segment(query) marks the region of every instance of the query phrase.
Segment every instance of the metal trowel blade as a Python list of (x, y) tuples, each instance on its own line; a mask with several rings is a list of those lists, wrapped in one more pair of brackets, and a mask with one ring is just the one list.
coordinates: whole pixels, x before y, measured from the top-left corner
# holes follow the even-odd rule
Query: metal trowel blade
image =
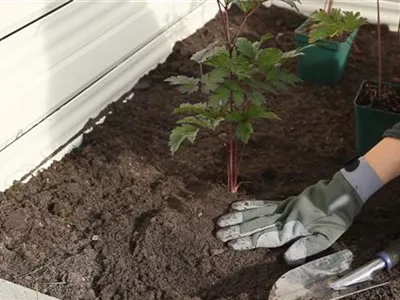
[(272, 288), (268, 300), (336, 300), (374, 288), (388, 284), (389, 282), (374, 284), (370, 282), (354, 285), (343, 290), (334, 290), (329, 287), (331, 283), (341, 277), (342, 274), (350, 269), (353, 259), (353, 253), (349, 250), (343, 250), (307, 263), (291, 270), (286, 273), (279, 278)]

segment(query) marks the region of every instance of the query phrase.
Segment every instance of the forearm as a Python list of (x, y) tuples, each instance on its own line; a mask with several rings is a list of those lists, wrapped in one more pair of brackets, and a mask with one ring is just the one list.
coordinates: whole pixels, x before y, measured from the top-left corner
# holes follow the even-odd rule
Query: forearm
[(375, 171), (380, 178), (383, 184), (387, 183), (400, 175), (400, 122), (385, 132), (381, 141), (377, 144), (368, 152), (363, 156), (368, 163)]

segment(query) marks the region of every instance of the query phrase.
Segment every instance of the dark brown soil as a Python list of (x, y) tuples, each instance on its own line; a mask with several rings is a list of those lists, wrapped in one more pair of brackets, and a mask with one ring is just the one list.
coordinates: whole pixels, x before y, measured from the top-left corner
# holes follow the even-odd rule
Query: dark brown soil
[[(177, 46), (167, 61), (137, 83), (133, 100), (116, 102), (108, 108), (113, 114), (86, 136), (83, 145), (25, 184), (17, 184), (0, 195), (0, 277), (33, 288), (37, 284), (40, 291), (66, 300), (195, 299), (243, 300), (266, 299), (273, 284), (288, 268), (280, 258), (285, 248), (239, 252), (228, 249), (214, 237), (215, 219), (224, 212), (236, 197), (226, 192), (225, 181), (225, 149), (214, 136), (203, 134), (195, 145), (186, 145), (173, 157), (168, 153), (168, 136), (175, 120), (170, 111), (180, 103), (197, 99), (181, 96), (177, 90), (163, 81), (167, 77), (178, 74), (195, 75), (198, 69), (189, 59), (190, 55), (221, 36), (218, 20), (213, 21)], [(344, 79), (338, 86), (297, 85), (291, 93), (268, 97), (268, 106), (281, 117), (283, 121), (265, 122), (257, 126), (257, 133), (246, 149), (241, 176), (243, 183), (240, 197), (257, 197), (261, 199), (280, 199), (300, 193), (303, 189), (321, 179), (330, 177), (354, 155), (354, 128), (353, 101), (362, 80), (376, 78), (375, 26), (364, 26), (356, 40), (362, 53), (352, 52)], [(400, 232), (400, 184), (394, 180), (369, 201), (350, 229), (329, 251), (350, 248), (356, 255), (355, 267), (364, 263)], [(280, 9), (273, 8), (261, 10), (251, 17), (244, 31), (249, 38), (257, 38), (267, 31), (277, 35), (276, 39), (267, 42), (284, 50), (294, 49), (293, 30), (305, 19)], [(399, 48), (395, 35), (383, 27), (384, 79), (391, 80), (400, 73)], [(358, 299), (399, 299), (399, 269), (395, 269), (381, 279), (392, 279), (390, 286), (359, 295)], [(232, 30), (236, 30), (241, 16), (235, 9)]]
[(370, 82), (366, 82), (363, 86), (363, 88), (360, 92), (359, 100), (357, 98), (357, 103), (361, 105), (366, 106), (373, 108), (382, 110), (396, 113), (400, 112), (400, 88), (385, 84), (381, 84), (381, 94), (379, 97), (379, 88), (377, 83)]

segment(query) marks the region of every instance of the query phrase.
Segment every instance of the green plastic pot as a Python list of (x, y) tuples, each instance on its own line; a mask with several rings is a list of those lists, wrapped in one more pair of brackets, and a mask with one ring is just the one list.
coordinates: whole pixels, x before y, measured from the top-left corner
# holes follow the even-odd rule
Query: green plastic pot
[[(339, 42), (323, 40), (315, 42), (313, 47), (309, 47), (303, 50), (304, 55), (298, 56), (297, 61), (297, 76), (305, 82), (315, 83), (323, 85), (334, 85), (338, 83), (343, 76), (344, 71), (346, 67), (349, 53), (354, 40), (359, 30), (354, 30), (344, 42)], [(295, 39), (298, 47), (304, 47), (309, 45), (308, 38), (301, 30), (310, 22), (310, 18), (309, 18), (295, 30)]]
[[(363, 155), (378, 143), (382, 138), (383, 132), (392, 127), (397, 123), (400, 122), (400, 114), (373, 108), (359, 104), (358, 101), (365, 84), (368, 83), (377, 84), (377, 81), (368, 81), (366, 80), (361, 83), (354, 102), (356, 121), (356, 150), (359, 155)], [(400, 88), (400, 85), (383, 82), (383, 85)]]

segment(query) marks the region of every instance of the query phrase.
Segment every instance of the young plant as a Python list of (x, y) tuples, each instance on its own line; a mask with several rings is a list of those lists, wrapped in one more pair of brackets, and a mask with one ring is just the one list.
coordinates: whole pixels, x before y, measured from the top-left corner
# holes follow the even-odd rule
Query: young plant
[(363, 25), (367, 22), (366, 18), (361, 17), (359, 12), (355, 13), (351, 11), (343, 11), (337, 8), (329, 8), (329, 10), (320, 10), (316, 12), (311, 15), (311, 22), (308, 35), (310, 44), (319, 40), (334, 39), (344, 40), (346, 36)]
[[(178, 126), (171, 131), (169, 145), (172, 153), (176, 152), (185, 140), (194, 143), (200, 129), (215, 130), (222, 125), (228, 132), (228, 140), (224, 141), (228, 147), (228, 159), (227, 163), (228, 175), (228, 189), (234, 193), (238, 191), (238, 172), (239, 168), (238, 149), (238, 143), (246, 144), (254, 132), (253, 121), (260, 119), (280, 119), (277, 115), (266, 108), (265, 92), (272, 92), (276, 93), (287, 90), (291, 86), (300, 81), (297, 77), (281, 66), (290, 59), (302, 54), (300, 49), (284, 52), (276, 48), (264, 48), (260, 46), (273, 36), (268, 33), (262, 36), (259, 41), (253, 42), (239, 35), (246, 21), (265, 1), (252, 0), (254, 1), (217, 0), (225, 41), (222, 43), (214, 42), (195, 54), (190, 58), (199, 64), (200, 72), (200, 77), (173, 76), (166, 79), (170, 84), (178, 86), (179, 91), (183, 94), (203, 93), (208, 96), (206, 102), (190, 103), (183, 103), (172, 112), (176, 114), (185, 114), (183, 118), (177, 121)], [(244, 13), (244, 17), (238, 32), (234, 35), (231, 34), (228, 10), (231, 3), (236, 3)], [(283, 0), (295, 8), (294, 0)]]

